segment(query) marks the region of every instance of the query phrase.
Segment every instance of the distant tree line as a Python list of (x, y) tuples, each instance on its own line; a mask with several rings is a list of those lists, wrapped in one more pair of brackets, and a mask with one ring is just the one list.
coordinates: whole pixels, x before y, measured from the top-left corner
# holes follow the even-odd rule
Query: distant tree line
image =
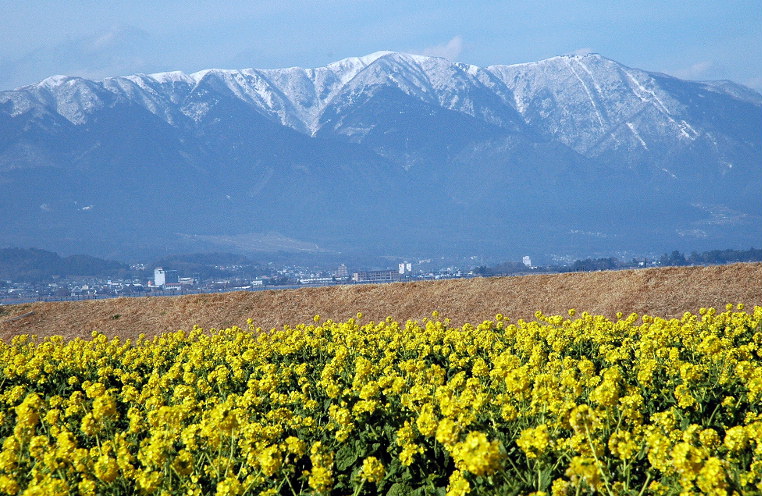
[(676, 250), (668, 254), (664, 254), (659, 260), (659, 265), (668, 266), (703, 265), (715, 265), (742, 262), (749, 262), (762, 261), (762, 249), (751, 248), (748, 250), (734, 250), (730, 249), (720, 250), (715, 250), (699, 253), (694, 251), (687, 257), (682, 253)]
[(158, 260), (143, 270), (131, 270), (128, 265), (118, 262), (85, 255), (74, 255), (62, 257), (53, 252), (34, 248), (0, 248), (0, 280), (9, 280), (19, 282), (43, 282), (55, 277), (84, 276), (118, 278), (135, 278), (144, 279), (153, 277), (153, 268), (158, 267), (176, 271), (183, 276), (196, 277), (202, 280), (217, 279), (228, 279), (232, 277), (248, 278), (268, 271), (245, 256), (227, 253), (210, 253), (171, 255)]
[(115, 276), (129, 272), (129, 267), (125, 264), (118, 262), (85, 255), (74, 255), (62, 257), (55, 253), (44, 250), (32, 248), (6, 248), (0, 250), (0, 279), (4, 279), (23, 282), (31, 282), (47, 280), (54, 276)]
[(505, 275), (525, 273), (531, 271), (527, 266), (520, 262), (504, 262), (491, 267), (483, 266), (476, 267), (473, 271), (474, 274), (487, 277), (488, 276)]
[[(694, 251), (687, 256), (683, 253), (677, 250), (664, 254), (656, 260), (656, 265), (663, 266), (715, 265), (719, 265), (731, 263), (762, 261), (762, 249), (751, 248), (747, 250), (735, 250), (731, 249), (719, 250), (713, 250), (700, 253)], [(642, 260), (622, 261), (613, 257), (605, 258), (578, 260), (572, 263), (566, 270), (573, 271), (588, 271), (621, 269), (641, 266)]]
[[(701, 253), (693, 252), (688, 255), (676, 250), (662, 256), (655, 260), (655, 264), (661, 266), (716, 265), (743, 262), (753, 262), (762, 261), (762, 249), (751, 248), (747, 250), (735, 250), (731, 249), (706, 251)], [(614, 257), (590, 258), (577, 260), (567, 265), (554, 265), (539, 267), (531, 272), (573, 272), (611, 270), (634, 268), (648, 264), (647, 260), (641, 259), (634, 259), (628, 262)], [(483, 276), (506, 275), (525, 273), (531, 271), (520, 262), (505, 262), (492, 267), (482, 266), (473, 269), (474, 274)]]
[(260, 274), (263, 268), (245, 256), (228, 253), (196, 253), (194, 254), (180, 254), (167, 256), (155, 262), (152, 267), (162, 267), (166, 269), (176, 270), (181, 274), (187, 276), (195, 276), (202, 280), (229, 278), (233, 275), (241, 276), (246, 275)]
[(581, 260), (577, 260), (570, 265), (569, 269), (571, 271), (587, 271), (610, 270), (621, 268), (625, 265), (613, 256), (608, 258), (589, 259)]

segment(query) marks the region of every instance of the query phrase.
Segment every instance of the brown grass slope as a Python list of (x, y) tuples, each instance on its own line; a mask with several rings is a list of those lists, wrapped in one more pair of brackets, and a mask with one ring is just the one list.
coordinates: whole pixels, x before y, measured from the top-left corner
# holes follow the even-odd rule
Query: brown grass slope
[(146, 297), (68, 302), (44, 302), (0, 307), (0, 339), (7, 341), (16, 334), (61, 335), (67, 338), (88, 337), (94, 329), (107, 335), (133, 339), (141, 333), (152, 335), (179, 329), (189, 330), (196, 324), (206, 329), (245, 325), (247, 318), (252, 318), (256, 326), (267, 329), (307, 322), (316, 314), (338, 321), (345, 320), (359, 312), (366, 314), (364, 320), (379, 320), (390, 316), (401, 321), (426, 317), (435, 309), (455, 324), (478, 323), (501, 312), (513, 319), (532, 319), (535, 311), (539, 310), (546, 314), (563, 314), (570, 308), (613, 317), (616, 312), (647, 314), (663, 317), (679, 317), (686, 311), (697, 312), (701, 306), (721, 308), (727, 303), (743, 303), (749, 306), (762, 305), (762, 262), (704, 267), (677, 267), (607, 272), (555, 274), (354, 286), (340, 286), (271, 291), (177, 296), (173, 297)]

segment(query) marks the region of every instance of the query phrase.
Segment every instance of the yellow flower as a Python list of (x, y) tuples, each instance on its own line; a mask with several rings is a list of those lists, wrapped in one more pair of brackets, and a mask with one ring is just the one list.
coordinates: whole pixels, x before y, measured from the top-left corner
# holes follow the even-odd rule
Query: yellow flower
[(587, 432), (591, 432), (601, 427), (601, 421), (593, 410), (587, 405), (583, 404), (576, 407), (570, 412), (569, 419), (569, 423), (576, 433), (586, 434)]
[[(700, 316), (687, 313), (676, 319), (620, 314), (616, 321), (582, 312), (572, 316), (538, 314), (538, 321), (510, 323), (503, 315), (474, 326), (451, 327), (448, 320), (358, 322), (362, 316), (338, 323), (323, 320), (267, 332), (247, 324), (247, 328), (181, 331), (133, 341), (110, 340), (98, 332), (91, 340), (40, 339), (28, 335), (0, 345), (0, 360), (6, 381), (0, 387), (0, 425), (6, 434), (0, 452), (0, 494), (107, 493), (125, 479), (136, 492), (198, 496), (203, 493), (272, 495), (294, 483), (293, 492), (332, 493), (346, 490), (352, 473), (365, 482), (383, 484), (387, 469), (381, 459), (427, 471), (439, 480), (449, 475), (446, 493), (454, 495), (525, 491), (556, 496), (602, 492), (614, 494), (644, 490), (644, 494), (726, 494), (731, 491), (757, 494), (762, 486), (762, 416), (755, 407), (762, 392), (762, 332), (762, 306), (749, 313), (705, 309)], [(357, 449), (352, 442), (370, 436), (374, 449), (346, 467), (347, 457), (334, 464), (334, 449)], [(550, 479), (543, 478), (540, 486), (520, 489), (515, 480), (536, 480), (532, 458), (551, 460)], [(508, 462), (499, 440), (510, 435), (529, 460)], [(421, 491), (426, 481), (414, 477), (409, 491)], [(374, 444), (391, 435), (394, 442)], [(440, 461), (452, 460), (450, 470)]]
[(27, 395), (24, 399), (22, 403), (15, 408), (17, 420), (16, 421), (16, 426), (22, 429), (26, 432), (30, 432), (36, 426), (39, 421), (39, 410), (42, 406), (43, 400), (37, 393), (34, 392)]
[(700, 442), (704, 447), (709, 449), (713, 449), (719, 446), (720, 442), (719, 436), (717, 432), (713, 429), (705, 429), (700, 432), (699, 437)]
[(470, 493), (471, 489), (470, 483), (465, 478), (460, 470), (456, 470), (450, 475), (447, 489), (446, 496), (464, 496)]
[(190, 475), (193, 471), (194, 467), (193, 466), (194, 462), (192, 453), (185, 449), (181, 449), (176, 458), (172, 462), (172, 467), (178, 474), (182, 476), (186, 476)]
[(278, 446), (272, 445), (258, 451), (257, 460), (262, 471), (266, 476), (271, 477), (280, 469), (282, 462)]
[(42, 460), (43, 456), (48, 448), (48, 440), (47, 436), (33, 436), (29, 441), (29, 446), (28, 448), (30, 456), (38, 460)]
[(138, 470), (136, 481), (138, 488), (147, 493), (151, 493), (155, 492), (161, 482), (162, 474), (159, 472), (148, 470)]
[(293, 436), (288, 436), (285, 441), (285, 447), (287, 452), (295, 455), (300, 458), (305, 452), (306, 450), (306, 444), (302, 440), (298, 438)]
[(682, 442), (675, 445), (672, 451), (672, 463), (678, 473), (690, 480), (696, 479), (695, 478), (702, 466), (702, 455), (700, 451), (688, 443)]
[(522, 449), (528, 458), (536, 458), (542, 455), (547, 449), (550, 439), (547, 425), (543, 424), (533, 428), (528, 428), (523, 430), (516, 442), (518, 446)]
[(310, 487), (319, 493), (327, 492), (333, 485), (333, 454), (324, 449), (321, 442), (317, 442), (312, 445), (310, 458), (312, 463), (312, 468), (309, 472), (308, 482)]
[(94, 436), (99, 430), (101, 424), (96, 421), (92, 413), (87, 413), (83, 418), (81, 422), (80, 429), (85, 435), (90, 436)]
[(613, 433), (609, 439), (608, 445), (610, 450), (614, 455), (623, 460), (628, 460), (639, 450), (639, 446), (634, 440), (630, 432), (628, 431), (617, 431)]
[(715, 457), (709, 457), (699, 472), (696, 480), (696, 484), (701, 491), (705, 494), (714, 495), (718, 496), (727, 494), (728, 485), (727, 484), (725, 469), (721, 460)]
[(97, 486), (95, 481), (91, 479), (85, 478), (77, 484), (77, 487), (79, 494), (87, 496), (94, 496), (97, 494), (96, 491)]
[(617, 404), (620, 396), (620, 385), (622, 374), (618, 367), (613, 367), (604, 371), (603, 376), (603, 382), (597, 387), (593, 391), (590, 395), (590, 400), (602, 406), (613, 406)]
[(360, 473), (360, 477), (364, 480), (370, 482), (379, 482), (384, 478), (385, 472), (385, 466), (376, 458), (371, 456), (364, 459)]
[(477, 431), (469, 433), (464, 441), (456, 444), (452, 451), (452, 455), (457, 468), (461, 470), (465, 470), (477, 476), (486, 475), (493, 473), (501, 467), (503, 456), (500, 450), (500, 444), (496, 441), (489, 442), (485, 433)]
[(114, 481), (118, 474), (118, 466), (115, 459), (106, 455), (101, 455), (94, 464), (94, 472), (96, 477), (104, 482), (109, 483)]
[(566, 475), (570, 477), (571, 481), (576, 483), (583, 482), (589, 486), (592, 490), (600, 490), (602, 487), (602, 482), (601, 473), (594, 459), (580, 456), (573, 457), (569, 466), (566, 471)]
[(419, 432), (425, 436), (432, 436), (435, 432), (438, 426), (438, 421), (434, 413), (434, 405), (427, 403), (421, 409), (421, 411), (416, 421)]
[(743, 450), (747, 445), (747, 437), (743, 426), (734, 426), (727, 430), (724, 441), (724, 445), (732, 452), (737, 452)]
[(244, 489), (240, 482), (236, 477), (232, 475), (217, 483), (215, 495), (220, 496), (237, 496), (243, 493)]
[(449, 418), (444, 418), (438, 422), (435, 437), (438, 442), (449, 448), (454, 446), (458, 442), (460, 435), (460, 425), (456, 422)]
[(551, 488), (551, 496), (565, 496), (571, 493), (571, 484), (567, 481), (560, 478), (553, 481)]
[(479, 357), (474, 361), (472, 368), (472, 374), (476, 377), (483, 377), (489, 375), (490, 370), (483, 358)]
[(696, 399), (692, 396), (688, 387), (684, 384), (680, 384), (675, 388), (674, 395), (678, 402), (678, 406), (682, 408), (687, 408), (692, 406), (697, 405)]
[(648, 448), (648, 457), (649, 461), (653, 467), (663, 472), (665, 472), (671, 469), (670, 451), (670, 442), (668, 437), (664, 435), (661, 431), (655, 429), (647, 436), (646, 441)]
[(0, 474), (0, 491), (4, 493), (9, 495), (13, 495), (19, 492), (19, 486), (16, 480), (11, 476), (3, 474)]
[(101, 394), (93, 401), (93, 416), (99, 419), (113, 418), (117, 415), (116, 406), (116, 402), (113, 397), (107, 395)]

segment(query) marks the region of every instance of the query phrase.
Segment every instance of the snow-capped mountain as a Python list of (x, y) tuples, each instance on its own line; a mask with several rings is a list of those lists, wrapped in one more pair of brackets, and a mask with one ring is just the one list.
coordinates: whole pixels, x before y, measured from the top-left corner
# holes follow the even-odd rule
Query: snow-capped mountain
[[(10, 115), (16, 116), (36, 107), (54, 104), (56, 112), (74, 124), (83, 124), (89, 114), (119, 99), (125, 99), (138, 104), (171, 124), (182, 122), (182, 116), (197, 122), (205, 116), (218, 97), (230, 97), (255, 109), (272, 120), (301, 132), (314, 134), (327, 123), (324, 113), (330, 108), (338, 114), (381, 87), (393, 87), (423, 102), (470, 115), (498, 125), (508, 125), (517, 118), (507, 88), (492, 74), (477, 67), (451, 63), (445, 59), (388, 52), (378, 52), (364, 57), (345, 59), (317, 69), (290, 68), (286, 69), (203, 70), (192, 74), (173, 72), (115, 77), (96, 82), (73, 77), (53, 76), (35, 85), (4, 93), (0, 101), (11, 104)], [(507, 122), (496, 114), (496, 107), (508, 112), (512, 119)]]
[[(485, 250), (515, 252), (532, 249), (583, 253), (615, 248), (634, 249), (652, 245), (696, 244), (724, 248), (762, 239), (762, 95), (732, 82), (692, 82), (625, 66), (599, 55), (561, 56), (533, 63), (483, 68), (432, 57), (379, 51), (316, 68), (205, 70), (190, 74), (172, 72), (114, 77), (98, 81), (60, 75), (0, 95), (0, 205), (7, 214), (0, 226), (10, 241), (61, 249), (95, 230), (111, 240), (117, 216), (130, 213), (119, 229), (119, 243), (172, 243), (192, 235), (224, 236), (271, 232), (331, 249), (361, 248), (379, 238), (403, 251), (429, 246), (421, 238), (435, 233), (441, 246), (468, 242), (489, 232), (514, 230), (524, 241), (485, 240)], [(627, 234), (633, 221), (639, 221), (639, 236)]]

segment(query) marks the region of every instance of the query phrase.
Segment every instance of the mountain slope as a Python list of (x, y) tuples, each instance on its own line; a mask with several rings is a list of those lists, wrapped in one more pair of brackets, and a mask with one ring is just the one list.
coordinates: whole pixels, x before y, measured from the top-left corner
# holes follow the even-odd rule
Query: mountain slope
[(235, 238), (238, 250), (257, 249), (258, 239), (284, 239), (283, 249), (308, 246), (318, 250), (408, 254), (461, 253), (562, 253), (585, 255), (614, 250), (696, 249), (752, 246), (762, 235), (762, 95), (730, 82), (692, 82), (628, 67), (599, 55), (557, 57), (534, 63), (482, 68), (438, 58), (379, 51), (316, 68), (206, 70), (191, 74), (176, 72), (108, 78), (100, 82), (59, 75), (0, 95), (0, 208), (5, 214), (0, 223), (7, 244), (34, 245), (65, 252), (84, 249), (105, 257), (152, 247), (175, 251), (193, 240), (194, 248), (223, 248)]

